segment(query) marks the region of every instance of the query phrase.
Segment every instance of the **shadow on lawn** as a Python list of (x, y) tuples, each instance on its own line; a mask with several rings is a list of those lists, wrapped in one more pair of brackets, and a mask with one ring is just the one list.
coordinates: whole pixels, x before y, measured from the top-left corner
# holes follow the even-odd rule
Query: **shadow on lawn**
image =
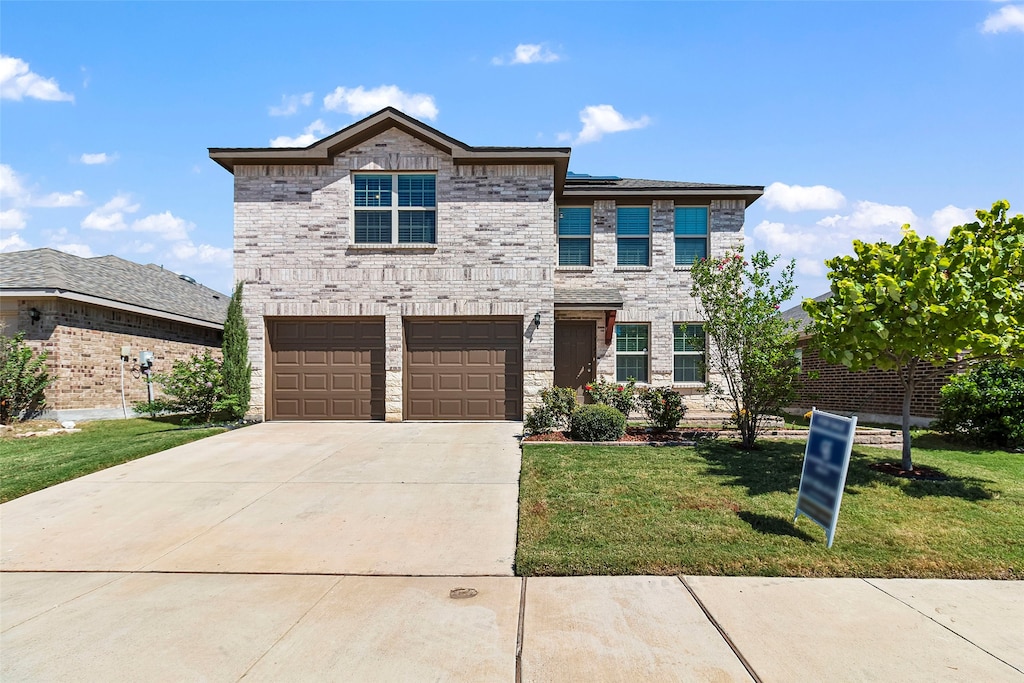
[[(750, 496), (776, 492), (796, 494), (799, 488), (805, 444), (790, 442), (761, 442), (756, 450), (743, 451), (732, 444), (718, 441), (699, 443), (695, 450), (707, 462), (709, 474), (721, 476), (726, 479), (725, 483), (745, 487)], [(876, 484), (900, 487), (906, 495), (916, 498), (932, 496), (953, 497), (971, 501), (990, 500), (995, 494), (984, 485), (993, 483), (974, 477), (959, 477), (948, 475), (945, 481), (908, 480), (870, 470), (868, 464), (877, 461), (877, 457), (861, 454), (855, 449), (852, 455), (845, 488), (845, 495), (856, 495), (863, 489)], [(898, 462), (899, 454), (895, 451), (892, 458)]]
[(749, 525), (756, 533), (780, 536), (789, 536), (807, 542), (815, 542), (817, 539), (798, 529), (789, 520), (746, 511), (737, 512), (738, 517)]

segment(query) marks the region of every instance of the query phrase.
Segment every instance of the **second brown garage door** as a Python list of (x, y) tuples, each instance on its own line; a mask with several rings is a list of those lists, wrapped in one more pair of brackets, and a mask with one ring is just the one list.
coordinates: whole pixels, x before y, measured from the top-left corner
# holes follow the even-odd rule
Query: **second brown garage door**
[(270, 352), (270, 419), (285, 420), (355, 420), (384, 419), (385, 370), (384, 365), (384, 319), (322, 318), (283, 318), (268, 320)]
[(404, 419), (501, 420), (522, 420), (522, 318), (467, 319), (406, 319), (405, 326)]

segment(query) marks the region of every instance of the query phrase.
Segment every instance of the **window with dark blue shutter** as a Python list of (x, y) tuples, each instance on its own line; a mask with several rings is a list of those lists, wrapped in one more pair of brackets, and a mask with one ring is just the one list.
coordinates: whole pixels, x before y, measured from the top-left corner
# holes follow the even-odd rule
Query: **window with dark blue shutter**
[(675, 212), (675, 265), (692, 265), (695, 261), (707, 257), (708, 243), (708, 207), (676, 207)]
[(559, 249), (558, 266), (591, 266), (591, 236), (592, 232), (591, 209), (582, 207), (564, 207), (559, 209), (558, 218), (558, 243)]
[(621, 266), (650, 266), (650, 209), (646, 207), (625, 207), (617, 209), (617, 264)]

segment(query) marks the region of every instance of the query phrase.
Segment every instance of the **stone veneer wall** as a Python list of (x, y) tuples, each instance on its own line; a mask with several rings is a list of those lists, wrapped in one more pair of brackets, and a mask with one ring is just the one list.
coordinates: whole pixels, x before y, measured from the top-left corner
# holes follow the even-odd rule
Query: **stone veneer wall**
[[(616, 288), (623, 294), (623, 309), (617, 312), (616, 323), (650, 323), (651, 343), (649, 362), (651, 384), (673, 384), (673, 352), (674, 328), (677, 323), (701, 322), (695, 299), (690, 294), (692, 283), (689, 266), (675, 266), (674, 202), (670, 200), (654, 200), (651, 209), (651, 267), (617, 266), (616, 201), (602, 200), (593, 204), (592, 267), (558, 267), (555, 272), (555, 286), (573, 288)], [(712, 200), (710, 207), (709, 257), (718, 257), (743, 246), (744, 200)], [(597, 353), (597, 375), (611, 381), (615, 379), (615, 349), (605, 344), (605, 321), (603, 312), (577, 311), (559, 311), (559, 319), (596, 319), (598, 330)], [(712, 408), (700, 385), (678, 384), (677, 388), (687, 399), (687, 405), (696, 408)], [(621, 206), (636, 206), (642, 204), (625, 201)], [(565, 202), (563, 206), (581, 206), (585, 204)]]
[[(145, 378), (136, 370), (139, 352), (145, 350), (154, 352), (154, 372), (169, 372), (173, 362), (209, 349), (217, 359), (221, 354), (222, 331), (215, 329), (57, 298), (18, 300), (17, 330), (25, 330), (27, 343), (36, 351), (46, 350), (49, 355), (47, 362), (50, 373), (57, 379), (46, 393), (47, 409), (57, 411), (121, 411), (121, 346), (128, 346), (131, 350), (130, 360), (125, 363), (125, 400), (130, 413), (132, 402), (148, 399)], [(41, 312), (40, 321), (32, 323), (28, 310), (34, 307)], [(155, 385), (156, 394), (160, 395), (159, 388)]]
[[(402, 419), (403, 317), (415, 316), (524, 316), (524, 410), (536, 404), (540, 389), (551, 384), (553, 373), (553, 269), (555, 261), (554, 165), (455, 165), (449, 155), (398, 129), (391, 129), (337, 155), (330, 166), (235, 166), (235, 278), (246, 282), (244, 300), (253, 370), (252, 409), (254, 416), (264, 417), (266, 394), (266, 316), (385, 316), (386, 419)], [(351, 177), (353, 171), (437, 171), (437, 245), (429, 247), (354, 245), (354, 214)], [(538, 310), (542, 315), (542, 325), (534, 327), (531, 320)]]
[[(796, 404), (789, 410), (803, 412), (815, 407), (821, 410), (844, 414), (857, 414), (861, 420), (899, 423), (902, 414), (903, 388), (896, 372), (873, 369), (855, 373), (843, 366), (826, 363), (815, 350), (808, 348), (804, 341), (802, 355), (801, 385)], [(923, 373), (919, 374), (911, 402), (911, 415), (914, 423), (926, 425), (937, 416), (941, 388), (957, 370), (951, 364), (941, 367), (926, 365)], [(816, 378), (811, 378), (812, 371), (818, 373)]]

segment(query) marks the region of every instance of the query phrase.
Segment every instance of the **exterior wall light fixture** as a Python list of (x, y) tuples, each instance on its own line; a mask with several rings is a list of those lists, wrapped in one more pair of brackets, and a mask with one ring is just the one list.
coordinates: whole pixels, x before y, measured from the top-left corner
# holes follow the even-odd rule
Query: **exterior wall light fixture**
[(541, 312), (536, 312), (533, 318), (533, 322), (536, 327), (539, 327), (541, 322)]
[(34, 323), (39, 322), (41, 315), (40, 311), (36, 307), (32, 307), (29, 311), (31, 321)]

